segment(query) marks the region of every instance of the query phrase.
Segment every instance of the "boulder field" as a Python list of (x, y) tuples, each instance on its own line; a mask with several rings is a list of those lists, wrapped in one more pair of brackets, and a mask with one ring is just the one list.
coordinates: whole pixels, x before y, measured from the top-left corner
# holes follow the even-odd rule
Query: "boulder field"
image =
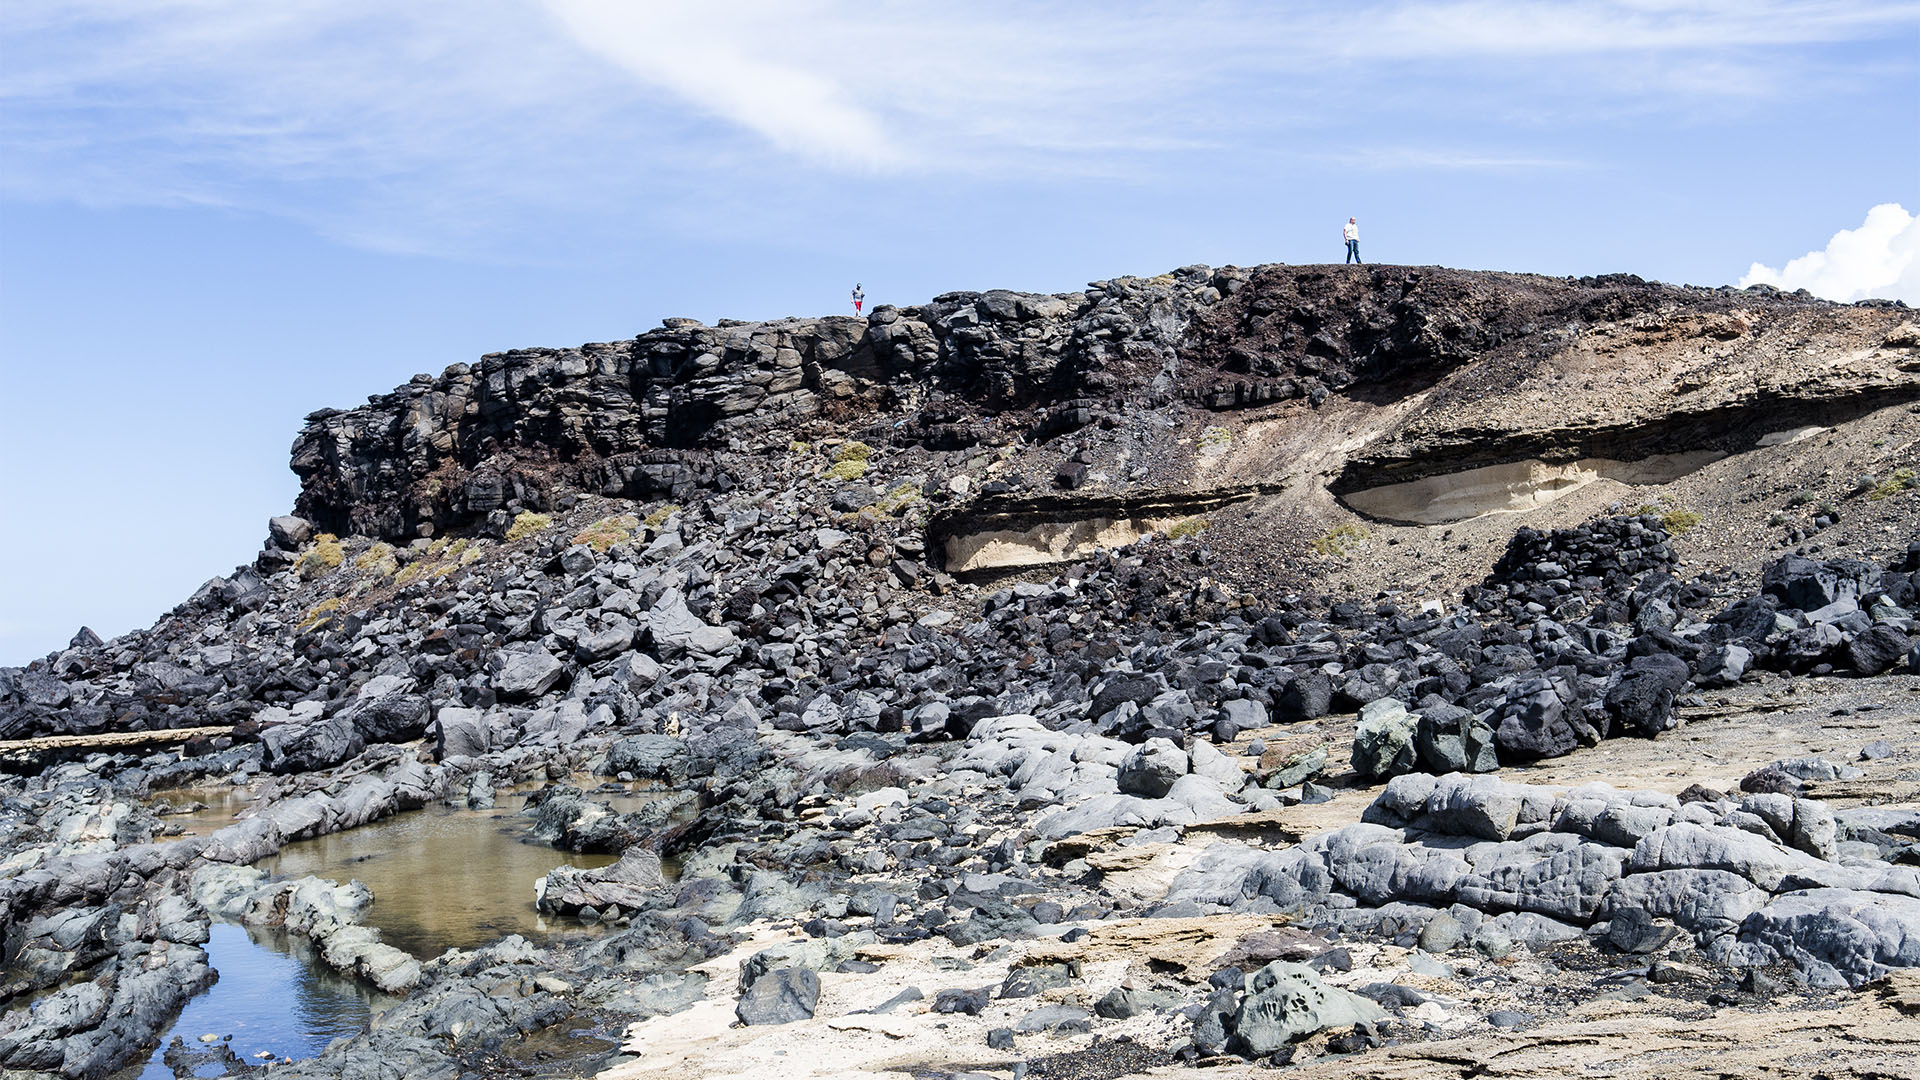
[[(218, 978), (202, 949), (217, 918), (306, 938), (316, 962), (390, 996), (367, 1031), (271, 1071), (275, 1077), (548, 1075), (556, 1045), (570, 1070), (618, 1076), (1115, 1076), (1280, 1064), (1351, 1076), (1461, 1076), (1513, 1054), (1523, 1071), (1653, 1076), (1691, 1052), (1689, 1031), (1791, 1076), (1813, 1040), (1828, 1075), (1898, 1075), (1920, 1048), (1920, 737), (1919, 330), (1904, 307), (1608, 278), (1570, 280), (1428, 268), (1268, 266), (1113, 279), (1071, 294), (956, 293), (868, 317), (667, 324), (621, 343), (495, 354), (307, 422), (293, 448), (303, 492), (250, 563), (211, 581), (150, 627), (0, 670), (0, 1070), (94, 1080), (148, 1059), (186, 1000)], [(555, 933), (417, 957), (382, 940), (380, 898), (357, 880), (275, 879), (258, 865), (291, 844), (430, 809), (500, 815), (511, 837), (607, 858), (517, 886)], [(168, 795), (236, 791), (237, 815), (185, 830)]]

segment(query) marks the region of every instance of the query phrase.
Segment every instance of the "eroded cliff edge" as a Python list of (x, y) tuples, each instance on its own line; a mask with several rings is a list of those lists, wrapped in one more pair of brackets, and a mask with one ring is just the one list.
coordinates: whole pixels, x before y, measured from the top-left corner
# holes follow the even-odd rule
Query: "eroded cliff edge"
[[(325, 529), (398, 541), (470, 527), (519, 509), (548, 510), (569, 492), (643, 499), (725, 490), (796, 438), (838, 434), (957, 461), (989, 448), (1019, 448), (990, 496), (1060, 487), (1111, 496), (1251, 484), (1344, 495), (1492, 466), (1640, 461), (1679, 454), (1721, 455), (1920, 397), (1920, 335), (1909, 311), (1894, 305), (1838, 305), (1772, 291), (1669, 287), (1626, 275), (1570, 279), (1421, 267), (1276, 267), (1190, 267), (1152, 278), (1113, 278), (1076, 293), (954, 292), (913, 307), (880, 306), (866, 320), (839, 317), (703, 324), (679, 318), (624, 342), (496, 353), (413, 381), (356, 409), (314, 412), (292, 448), (301, 514)], [(1349, 503), (1390, 519), (1405, 500)]]

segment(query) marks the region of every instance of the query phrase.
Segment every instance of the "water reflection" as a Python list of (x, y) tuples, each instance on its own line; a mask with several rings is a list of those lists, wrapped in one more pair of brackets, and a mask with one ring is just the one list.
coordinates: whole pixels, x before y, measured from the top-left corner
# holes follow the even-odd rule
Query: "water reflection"
[(382, 940), (426, 960), (449, 948), (478, 948), (513, 933), (536, 939), (558, 931), (581, 928), (576, 921), (542, 919), (534, 910), (534, 881), (559, 864), (592, 869), (613, 863), (615, 855), (569, 853), (524, 840), (529, 819), (510, 811), (480, 812), (439, 807), (404, 813), (348, 831), (287, 844), (278, 854), (256, 865), (279, 877), (315, 876), (340, 881), (356, 878), (370, 886), (376, 899), (366, 922), (381, 929)]
[(216, 921), (205, 949), (220, 978), (210, 990), (190, 1000), (139, 1076), (141, 1080), (171, 1080), (173, 1073), (162, 1061), (165, 1045), (177, 1034), (192, 1046), (205, 1034), (232, 1036), (231, 1047), (241, 1058), (254, 1062), (259, 1052), (297, 1059), (312, 1056), (334, 1040), (364, 1031), (373, 1012), (389, 1007), (392, 1000), (330, 971), (314, 957), (306, 939), (265, 928), (247, 927)]
[(237, 814), (249, 806), (253, 798), (253, 791), (247, 785), (217, 784), (163, 790), (153, 793), (153, 805), (160, 811), (163, 825), (178, 832), (168, 832), (166, 836), (204, 836), (235, 822)]

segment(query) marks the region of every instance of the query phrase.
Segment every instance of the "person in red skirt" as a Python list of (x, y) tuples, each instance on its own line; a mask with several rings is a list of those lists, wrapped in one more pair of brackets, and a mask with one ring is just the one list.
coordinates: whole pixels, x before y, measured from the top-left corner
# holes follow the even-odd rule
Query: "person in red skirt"
[(851, 299), (856, 315), (861, 314), (865, 296), (862, 285), (857, 282), (851, 293)]

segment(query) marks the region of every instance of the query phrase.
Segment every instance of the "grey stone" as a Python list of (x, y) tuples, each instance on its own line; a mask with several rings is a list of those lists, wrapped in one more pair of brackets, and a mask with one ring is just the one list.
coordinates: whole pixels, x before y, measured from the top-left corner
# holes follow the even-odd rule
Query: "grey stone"
[(1089, 1013), (1084, 1009), (1075, 1006), (1055, 1004), (1041, 1007), (1026, 1014), (1014, 1026), (1016, 1032), (1052, 1032), (1065, 1033), (1084, 1032), (1090, 1029)]
[(1906, 634), (1891, 625), (1881, 624), (1851, 638), (1846, 644), (1846, 653), (1849, 665), (1860, 674), (1869, 676), (1882, 674), (1904, 663), (1907, 654), (1915, 644)]
[(337, 716), (308, 723), (286, 723), (265, 729), (261, 734), (264, 768), (273, 773), (311, 772), (332, 767), (360, 753), (365, 747), (365, 740), (349, 719)]
[(539, 697), (555, 686), (565, 673), (565, 665), (545, 649), (537, 647), (496, 651), (489, 660), (490, 679), (496, 694), (507, 700), (527, 700)]
[(671, 902), (672, 888), (662, 872), (658, 855), (643, 848), (631, 848), (617, 862), (601, 869), (585, 870), (563, 865), (556, 867), (535, 883), (535, 904), (543, 912), (572, 913), (586, 907), (602, 909), (614, 904), (627, 911), (644, 910)]
[(1737, 684), (1752, 665), (1752, 651), (1740, 644), (1725, 644), (1717, 647), (1706, 653), (1696, 665), (1695, 685), (1705, 688), (1722, 688)]
[(1456, 918), (1445, 910), (1435, 914), (1421, 931), (1418, 943), (1421, 948), (1431, 953), (1445, 953), (1457, 948), (1466, 939), (1466, 930)]
[(1837, 868), (1802, 853), (1785, 849), (1757, 835), (1730, 828), (1681, 822), (1655, 831), (1640, 841), (1629, 860), (1633, 872), (1678, 869), (1717, 869), (1735, 873), (1770, 891), (1778, 890), (1791, 875), (1814, 881)]
[(1668, 653), (1652, 653), (1634, 658), (1606, 696), (1606, 706), (1618, 724), (1644, 735), (1654, 735), (1677, 726), (1679, 720), (1673, 710), (1674, 699), (1689, 683), (1691, 672), (1685, 661)]
[(1890, 968), (1920, 966), (1920, 897), (1842, 889), (1814, 889), (1782, 895), (1754, 914), (1741, 926), (1740, 939), (1763, 947), (1793, 963), (1817, 985), (1858, 987), (1885, 975)]
[(628, 773), (638, 779), (660, 781), (677, 785), (687, 781), (690, 768), (690, 755), (684, 741), (667, 735), (644, 734), (616, 739), (609, 748), (606, 770), (611, 774)]
[(813, 1018), (820, 992), (819, 976), (806, 967), (789, 967), (772, 970), (753, 981), (742, 994), (736, 1006), (736, 1016), (743, 1025), (751, 1026), (784, 1024)]
[(1431, 772), (1438, 774), (1453, 772), (1489, 773), (1499, 766), (1493, 725), (1471, 711), (1439, 700), (1429, 699), (1422, 702), (1415, 737), (1416, 748), (1422, 761)]
[(1291, 723), (1314, 719), (1327, 715), (1330, 709), (1333, 690), (1331, 679), (1323, 672), (1313, 671), (1300, 674), (1286, 683), (1275, 703), (1273, 711), (1275, 722)]
[(1396, 900), (1448, 901), (1454, 897), (1456, 884), (1470, 873), (1468, 864), (1452, 853), (1416, 845), (1406, 845), (1386, 840), (1349, 849), (1337, 848), (1329, 850), (1329, 871), (1342, 886), (1365, 902), (1376, 904)]
[(1610, 922), (1606, 936), (1607, 943), (1621, 952), (1644, 954), (1655, 952), (1669, 942), (1678, 932), (1676, 927), (1660, 925), (1644, 910), (1628, 908), (1616, 914)]
[(270, 538), (276, 546), (286, 551), (296, 551), (312, 539), (314, 532), (312, 524), (304, 518), (292, 515), (284, 515), (271, 518), (268, 524)]
[(976, 1017), (987, 1008), (992, 999), (991, 987), (969, 989), (952, 988), (940, 990), (936, 993), (932, 1007), (932, 1012), (946, 1014), (957, 1013)]
[(1119, 768), (1118, 785), (1121, 792), (1157, 799), (1166, 796), (1176, 781), (1188, 774), (1189, 756), (1168, 739), (1153, 737), (1130, 753)]
[(1277, 960), (1254, 974), (1248, 982), (1248, 992), (1231, 1019), (1231, 1046), (1246, 1057), (1266, 1057), (1291, 1043), (1325, 1029), (1341, 1029), (1385, 1020), (1387, 1013), (1373, 1002), (1325, 983), (1308, 967)]
[(1165, 991), (1137, 990), (1122, 986), (1117, 986), (1101, 997), (1094, 1007), (1095, 1015), (1108, 1019), (1129, 1019), (1142, 1014), (1171, 1007), (1179, 1002), (1180, 995)]
[(1485, 911), (1529, 911), (1564, 921), (1582, 923), (1591, 921), (1615, 882), (1620, 878), (1627, 854), (1624, 850), (1557, 833), (1543, 833), (1518, 842), (1486, 846), (1492, 850), (1471, 852), (1475, 871), (1457, 881), (1454, 892), (1460, 903)]
[(1419, 765), (1415, 739), (1420, 717), (1406, 712), (1404, 704), (1389, 698), (1382, 698), (1368, 703), (1361, 711), (1361, 719), (1356, 727), (1352, 752), (1352, 768), (1363, 776), (1372, 779), (1385, 779), (1413, 771)]
[(444, 706), (436, 711), (432, 732), (435, 744), (435, 759), (441, 761), (454, 757), (480, 758), (488, 752), (490, 741), (485, 716), (480, 710), (450, 706)]
[(1741, 876), (1724, 870), (1682, 869), (1629, 874), (1621, 878), (1608, 893), (1600, 913), (1604, 917), (1616, 918), (1623, 912), (1638, 911), (1668, 919), (1704, 938), (1732, 933), (1749, 916), (1769, 902), (1769, 894)]

